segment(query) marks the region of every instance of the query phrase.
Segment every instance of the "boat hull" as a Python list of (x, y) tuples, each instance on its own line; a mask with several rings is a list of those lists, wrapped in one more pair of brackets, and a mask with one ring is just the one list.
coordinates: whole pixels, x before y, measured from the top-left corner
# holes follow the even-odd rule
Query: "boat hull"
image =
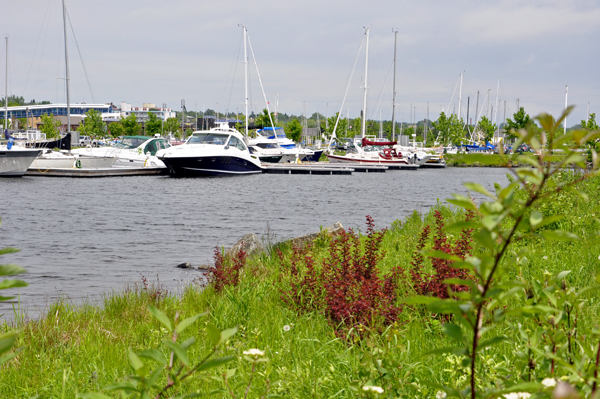
[(241, 157), (231, 156), (201, 156), (179, 157), (164, 157), (162, 160), (166, 165), (171, 175), (182, 176), (205, 176), (228, 175), (240, 175), (262, 173), (262, 167)]
[(323, 152), (323, 150), (317, 150), (319, 151), (314, 151), (314, 154), (305, 156), (302, 160), (303, 161), (314, 162), (318, 162)]
[(0, 177), (16, 177), (23, 176), (33, 161), (43, 150), (20, 150), (12, 149), (10, 150), (0, 150)]
[(332, 155), (328, 155), (329, 161), (332, 163), (338, 163), (361, 164), (383, 165), (392, 166), (400, 166), (409, 164), (406, 160), (402, 159), (397, 160), (393, 159), (391, 160), (381, 159), (377, 159), (366, 157), (355, 157)]

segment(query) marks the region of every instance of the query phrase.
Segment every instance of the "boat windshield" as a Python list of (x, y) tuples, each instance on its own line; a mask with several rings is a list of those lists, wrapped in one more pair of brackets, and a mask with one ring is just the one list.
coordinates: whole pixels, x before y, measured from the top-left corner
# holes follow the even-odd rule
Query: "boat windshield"
[(147, 141), (147, 139), (135, 138), (123, 138), (120, 142), (114, 145), (114, 147), (118, 148), (127, 149), (133, 149), (138, 147), (146, 141)]
[(229, 134), (216, 133), (212, 132), (204, 132), (200, 133), (195, 133), (188, 139), (187, 144), (200, 144), (221, 145), (225, 145), (229, 136)]

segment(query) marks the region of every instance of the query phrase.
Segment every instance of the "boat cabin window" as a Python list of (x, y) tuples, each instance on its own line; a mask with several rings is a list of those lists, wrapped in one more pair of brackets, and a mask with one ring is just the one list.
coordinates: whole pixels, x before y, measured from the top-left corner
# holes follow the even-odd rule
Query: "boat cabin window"
[(244, 151), (246, 150), (245, 144), (240, 140), (237, 138), (233, 136), (232, 136), (229, 141), (229, 146), (238, 148), (239, 150)]
[(229, 134), (223, 134), (211, 132), (203, 132), (201, 133), (194, 133), (188, 140), (187, 144), (200, 144), (221, 145), (225, 145), (227, 141)]
[(136, 138), (132, 138), (124, 137), (121, 141), (115, 145), (115, 147), (125, 149), (133, 149), (138, 147), (146, 141), (147, 139)]

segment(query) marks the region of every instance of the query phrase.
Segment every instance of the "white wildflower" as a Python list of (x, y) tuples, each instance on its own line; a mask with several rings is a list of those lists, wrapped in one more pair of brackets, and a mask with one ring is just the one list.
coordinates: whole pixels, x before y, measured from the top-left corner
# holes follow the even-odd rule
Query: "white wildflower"
[(436, 399), (445, 399), (447, 396), (446, 392), (442, 391), (438, 391), (436, 394)]
[(290, 325), (285, 325), (284, 327), (283, 325), (283, 330), (287, 332), (288, 330), (289, 332), (291, 328)]
[(548, 256), (543, 256), (543, 259), (546, 260), (548, 259)]
[(369, 386), (365, 385), (364, 387), (363, 385), (363, 390), (369, 392), (374, 392), (378, 394), (380, 394), (384, 392), (383, 388), (376, 386)]
[(556, 380), (553, 378), (545, 378), (542, 382), (542, 384), (546, 387), (554, 387), (556, 384)]
[(258, 349), (250, 349), (248, 350), (243, 352), (244, 355), (253, 356), (259, 357), (264, 356), (264, 352)]

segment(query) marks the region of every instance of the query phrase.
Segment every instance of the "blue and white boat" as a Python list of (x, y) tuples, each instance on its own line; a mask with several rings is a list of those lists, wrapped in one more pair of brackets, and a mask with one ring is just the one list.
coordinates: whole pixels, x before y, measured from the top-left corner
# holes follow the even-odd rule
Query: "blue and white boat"
[(318, 161), (324, 151), (320, 150), (315, 151), (308, 149), (297, 147), (294, 141), (286, 137), (286, 136), (282, 127), (267, 127), (256, 131), (256, 138), (249, 138), (249, 145), (263, 149), (279, 149), (283, 156), (280, 162), (293, 162), (297, 160), (304, 161)]

